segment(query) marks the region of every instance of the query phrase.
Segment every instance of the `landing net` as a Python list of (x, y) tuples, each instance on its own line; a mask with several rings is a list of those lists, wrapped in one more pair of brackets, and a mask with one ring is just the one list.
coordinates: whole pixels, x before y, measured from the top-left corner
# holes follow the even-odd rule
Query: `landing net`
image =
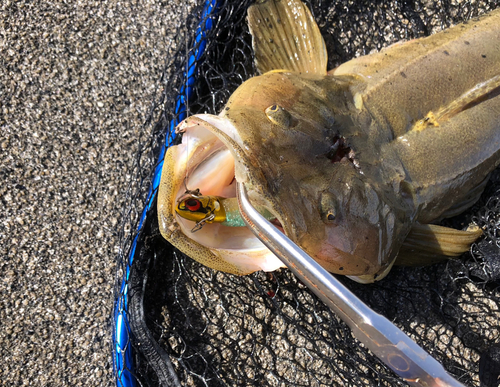
[[(156, 195), (165, 147), (177, 142), (172, 130), (187, 114), (208, 113), (217, 114), (237, 86), (256, 73), (252, 58), (251, 40), (245, 19), (250, 1), (214, 1), (200, 2), (181, 18), (171, 49), (166, 55), (166, 65), (146, 128), (147, 135), (141, 144), (122, 226), (113, 331), (113, 355), (116, 383), (122, 386), (405, 386), (399, 379), (353, 337), (348, 327), (287, 270), (237, 277), (208, 269), (173, 249), (159, 234), (156, 213)], [(445, 222), (460, 228), (473, 220), (486, 229), (485, 237), (460, 259), (424, 268), (394, 268), (386, 279), (373, 285), (359, 285), (341, 277), (343, 283), (375, 311), (387, 317), (434, 357), (454, 376), (467, 386), (499, 386), (500, 369), (500, 171), (495, 171), (479, 203), (463, 215)], [(499, 6), (499, 1), (377, 1), (315, 1), (308, 3), (326, 41), (331, 69), (355, 56), (367, 54), (398, 41), (425, 36)]]

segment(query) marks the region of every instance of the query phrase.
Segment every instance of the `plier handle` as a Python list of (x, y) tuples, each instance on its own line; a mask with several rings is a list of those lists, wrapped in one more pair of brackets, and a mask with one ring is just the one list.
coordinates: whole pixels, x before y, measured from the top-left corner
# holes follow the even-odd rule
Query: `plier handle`
[(244, 184), (237, 182), (237, 191), (239, 210), (245, 222), (250, 229), (300, 280), (341, 318), (352, 330), (355, 337), (368, 348), (391, 369), (411, 386), (420, 387), (465, 387), (448, 374), (442, 365), (386, 318), (372, 310), (306, 253), (260, 214), (250, 203)]

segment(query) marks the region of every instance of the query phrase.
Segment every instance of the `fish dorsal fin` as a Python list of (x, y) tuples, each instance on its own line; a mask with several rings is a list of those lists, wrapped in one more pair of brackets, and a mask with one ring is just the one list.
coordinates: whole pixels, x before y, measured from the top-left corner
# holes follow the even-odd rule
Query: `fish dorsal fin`
[(396, 260), (396, 265), (413, 266), (419, 266), (431, 264), (452, 257), (457, 257), (469, 250), (471, 244), (477, 240), (482, 234), (482, 229), (475, 225), (470, 225), (467, 230), (460, 230), (436, 225), (415, 223), (410, 232), (405, 240)]
[(274, 70), (285, 70), (303, 73), (326, 75), (327, 57), (326, 47), (318, 27), (307, 7), (300, 0), (266, 0), (259, 1), (248, 9), (248, 24), (251, 32), (257, 70), (262, 74)]

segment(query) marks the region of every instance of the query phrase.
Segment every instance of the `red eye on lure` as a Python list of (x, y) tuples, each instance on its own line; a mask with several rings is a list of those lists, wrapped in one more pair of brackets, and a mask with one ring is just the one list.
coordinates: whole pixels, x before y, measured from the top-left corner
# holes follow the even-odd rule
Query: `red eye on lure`
[(178, 201), (176, 211), (178, 215), (185, 219), (196, 222), (195, 227), (190, 231), (194, 232), (198, 231), (207, 223), (211, 223), (215, 222), (220, 223), (224, 222), (226, 218), (225, 213), (219, 202), (220, 197), (210, 196), (202, 196), (198, 189), (194, 191), (186, 191), (185, 195), (181, 196)]
[(201, 202), (197, 199), (192, 198), (185, 201), (185, 208), (186, 208), (190, 211), (198, 211), (201, 207)]

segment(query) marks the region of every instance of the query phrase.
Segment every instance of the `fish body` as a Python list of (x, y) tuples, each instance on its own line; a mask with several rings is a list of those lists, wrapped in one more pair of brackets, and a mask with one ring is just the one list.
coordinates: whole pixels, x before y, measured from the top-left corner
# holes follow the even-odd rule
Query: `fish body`
[(195, 233), (191, 232), (194, 224), (177, 213), (178, 201), (187, 191), (197, 189), (204, 195), (235, 198), (235, 181), (244, 183), (253, 205), (272, 214), (278, 227), (330, 272), (347, 275), (361, 282), (372, 282), (386, 275), (398, 257), (412, 255), (427, 263), (430, 255), (453, 256), (465, 251), (480, 234), (478, 228), (464, 231), (429, 225), (432, 221), (463, 211), (479, 197), (489, 174), (500, 162), (500, 11), (494, 11), (488, 15), (429, 37), (391, 46), (381, 52), (352, 60), (329, 72), (326, 68), (327, 57), (323, 39), (308, 9), (299, 1), (268, 0), (250, 7), (248, 19), (253, 39), (257, 67), (262, 75), (249, 79), (234, 92), (219, 116), (199, 115), (188, 118), (177, 129), (183, 133), (182, 144), (169, 149), (166, 155), (158, 202), (160, 228), (165, 238), (185, 253), (210, 267), (237, 274), (246, 274), (256, 270), (273, 270), (282, 265), (245, 227), (229, 227), (215, 223), (207, 224)]

